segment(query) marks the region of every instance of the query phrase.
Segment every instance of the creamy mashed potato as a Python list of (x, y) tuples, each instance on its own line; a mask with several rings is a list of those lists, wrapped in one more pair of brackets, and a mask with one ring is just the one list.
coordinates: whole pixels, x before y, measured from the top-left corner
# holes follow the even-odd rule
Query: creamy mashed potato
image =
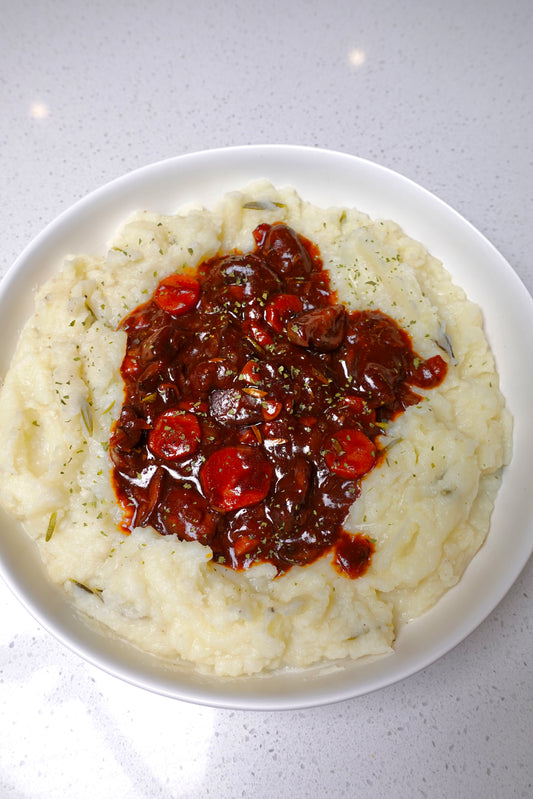
[[(373, 220), (354, 209), (318, 208), (303, 201), (292, 189), (278, 190), (263, 180), (225, 197), (213, 211), (190, 206), (169, 217), (141, 212), (124, 224), (105, 257), (69, 256), (56, 276), (37, 292), (35, 312), (25, 328), (0, 396), (0, 488), (1, 502), (36, 541), (49, 576), (85, 615), (138, 647), (170, 661), (191, 661), (198, 669), (220, 675), (250, 674), (286, 666), (303, 667), (326, 659), (353, 658), (390, 652), (400, 625), (425, 612), (456, 582), (486, 537), (502, 468), (510, 459), (511, 426), (478, 310), (452, 282), (442, 265), (391, 221)], [(128, 537), (118, 529), (122, 516), (111, 484), (110, 431), (123, 403), (123, 387), (119, 372), (126, 345), (125, 333), (116, 328), (123, 317), (150, 296), (162, 277), (224, 251), (253, 249), (252, 231), (260, 222), (283, 221), (318, 245), (338, 298), (350, 309), (376, 308), (394, 318), (412, 337), (414, 349), (426, 359), (439, 353), (448, 363), (447, 379), (391, 423), (380, 443), (388, 448), (383, 462), (366, 476), (344, 527), (354, 533), (361, 532), (375, 540), (376, 551), (365, 575), (354, 581), (336, 572), (328, 556), (275, 578), (275, 567), (265, 563), (239, 573), (214, 563), (209, 547), (138, 528)]]

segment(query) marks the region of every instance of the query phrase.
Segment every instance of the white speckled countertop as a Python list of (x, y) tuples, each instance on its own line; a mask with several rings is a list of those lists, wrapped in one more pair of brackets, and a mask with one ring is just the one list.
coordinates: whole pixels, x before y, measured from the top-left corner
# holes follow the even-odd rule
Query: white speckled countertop
[[(227, 145), (255, 143), (294, 143), (340, 150), (374, 160), (405, 174), (450, 203), (492, 241), (533, 291), (533, 103), (533, 6), (529, 0), (412, 0), (288, 0), (218, 2), (174, 0), (91, 0), (19, 0), (4, 4), (1, 18), (0, 141), (2, 229), (1, 274), (44, 225), (90, 190), (134, 168), (178, 154)], [(531, 602), (533, 567), (531, 561), (500, 605), (474, 633), (437, 663), (403, 682), (361, 698), (326, 707), (295, 712), (232, 712), (188, 705), (136, 689), (87, 665), (44, 631), (0, 583), (0, 798), (115, 797), (130, 799), (158, 797), (351, 798), (479, 797), (499, 799), (533, 796)]]

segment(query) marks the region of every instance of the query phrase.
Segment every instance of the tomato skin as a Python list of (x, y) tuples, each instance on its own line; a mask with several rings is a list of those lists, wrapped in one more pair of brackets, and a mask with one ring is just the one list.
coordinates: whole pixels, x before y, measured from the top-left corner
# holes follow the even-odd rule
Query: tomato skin
[(276, 332), (281, 333), (284, 331), (288, 322), (293, 315), (299, 313), (303, 310), (303, 305), (302, 301), (298, 296), (289, 294), (279, 294), (272, 299), (265, 311), (265, 319), (268, 323)]
[(259, 368), (258, 363), (252, 360), (248, 360), (245, 364), (240, 373), (239, 379), (244, 381), (249, 384), (254, 384), (260, 381)]
[(331, 471), (340, 476), (352, 479), (356, 479), (363, 476), (371, 470), (375, 464), (377, 455), (375, 443), (370, 439), (359, 429), (344, 428), (340, 430), (328, 441), (324, 450), (324, 457), (326, 464)]
[(283, 407), (282, 403), (280, 401), (267, 397), (263, 400), (262, 411), (263, 419), (266, 421), (270, 421), (277, 418)]
[(245, 332), (261, 346), (266, 347), (273, 343), (274, 340), (270, 333), (262, 323), (255, 320), (256, 319), (250, 319), (245, 326)]
[(200, 293), (200, 284), (198, 280), (191, 276), (186, 274), (171, 274), (160, 282), (154, 294), (154, 301), (160, 308), (174, 316), (179, 316), (184, 314), (193, 309), (196, 305), (198, 301)]
[(153, 427), (148, 436), (148, 445), (153, 454), (166, 460), (181, 460), (193, 454), (196, 450), (201, 438), (201, 431), (197, 417), (193, 414), (177, 408), (172, 408), (159, 416), (156, 420)]
[(354, 415), (358, 415), (367, 414), (371, 412), (366, 400), (358, 396), (352, 395), (347, 395), (342, 398), (342, 403), (352, 410)]
[(122, 363), (121, 370), (123, 374), (131, 378), (136, 378), (138, 374), (140, 366), (140, 360), (138, 355), (134, 355), (127, 353), (124, 358)]
[(234, 511), (257, 503), (265, 499), (269, 491), (273, 472), (273, 466), (257, 448), (244, 445), (224, 447), (214, 452), (208, 459), (200, 471), (200, 479), (203, 490), (210, 504), (217, 509), (223, 511)]
[(443, 359), (438, 354), (424, 361), (421, 361), (412, 372), (412, 383), (416, 386), (426, 388), (432, 388), (440, 384), (446, 375), (447, 367)]

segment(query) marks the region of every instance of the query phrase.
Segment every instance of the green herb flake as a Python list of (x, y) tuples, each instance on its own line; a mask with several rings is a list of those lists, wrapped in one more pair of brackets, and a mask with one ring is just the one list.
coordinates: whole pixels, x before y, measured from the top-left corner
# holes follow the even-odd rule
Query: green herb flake
[(51, 538), (55, 530), (57, 521), (57, 513), (55, 510), (51, 515), (49, 521), (46, 533), (45, 540), (47, 543)]
[(83, 423), (89, 435), (92, 435), (93, 431), (93, 420), (92, 411), (90, 406), (87, 400), (83, 400), (80, 411)]

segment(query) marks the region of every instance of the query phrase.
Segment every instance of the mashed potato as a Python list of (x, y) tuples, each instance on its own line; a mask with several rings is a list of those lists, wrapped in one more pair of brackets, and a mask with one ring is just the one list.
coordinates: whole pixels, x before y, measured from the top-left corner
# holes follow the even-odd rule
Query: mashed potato
[[(190, 206), (169, 217), (140, 212), (123, 226), (105, 257), (68, 256), (60, 272), (37, 292), (35, 314), (26, 326), (0, 396), (0, 435), (4, 452), (0, 466), (0, 500), (7, 510), (21, 521), (37, 544), (50, 577), (87, 617), (140, 648), (169, 661), (191, 661), (200, 670), (221, 675), (251, 674), (287, 666), (302, 667), (327, 659), (354, 658), (391, 652), (399, 626), (427, 611), (458, 580), (486, 537), (502, 468), (510, 459), (511, 426), (478, 310), (451, 281), (441, 263), (391, 221), (373, 220), (354, 209), (318, 208), (305, 202), (291, 189), (279, 190), (263, 180), (225, 197), (213, 211)], [(272, 564), (261, 564), (239, 573), (213, 562), (210, 548), (140, 527), (127, 537), (118, 527), (122, 517), (112, 486), (109, 453), (110, 432), (124, 399), (119, 371), (126, 345), (125, 332), (116, 328), (123, 317), (151, 295), (160, 279), (182, 267), (191, 267), (221, 251), (253, 249), (252, 231), (259, 223), (282, 221), (318, 245), (338, 299), (350, 309), (378, 309), (394, 318), (412, 337), (414, 349), (426, 359), (440, 353), (448, 362), (448, 377), (392, 423), (381, 441), (387, 456), (362, 482), (362, 493), (350, 510), (345, 528), (372, 537), (376, 549), (367, 573), (354, 581), (336, 572), (327, 556), (278, 577)]]

